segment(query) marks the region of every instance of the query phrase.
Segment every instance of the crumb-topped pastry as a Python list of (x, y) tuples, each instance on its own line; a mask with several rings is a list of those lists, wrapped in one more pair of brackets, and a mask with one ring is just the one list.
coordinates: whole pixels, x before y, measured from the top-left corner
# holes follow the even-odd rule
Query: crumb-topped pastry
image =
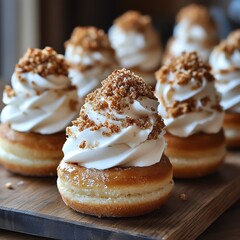
[(192, 4), (185, 7), (180, 10), (176, 17), (176, 24), (173, 33), (173, 37), (169, 40), (166, 48), (166, 52), (164, 58), (164, 63), (171, 58), (179, 55), (183, 52), (191, 52), (196, 51), (201, 59), (206, 62), (213, 47), (217, 44), (218, 40), (218, 33), (216, 24), (213, 19), (208, 10), (208, 9), (203, 6), (195, 4)]
[(228, 146), (233, 147), (240, 148), (240, 84), (240, 28), (230, 34), (227, 39), (223, 41), (217, 46), (214, 49), (210, 56), (210, 63), (212, 68), (212, 72), (216, 78), (216, 86), (217, 90), (221, 93), (222, 97), (221, 104), (224, 110), (226, 111), (224, 123), (224, 128)]
[(113, 26), (109, 30), (109, 38), (113, 47), (115, 50), (121, 67), (125, 67), (132, 70), (136, 73), (143, 77), (147, 84), (154, 86), (156, 82), (154, 77), (154, 73), (160, 65), (162, 52), (159, 37), (156, 31), (154, 30), (150, 16), (146, 15), (142, 15), (136, 11), (128, 11), (121, 16), (117, 18), (114, 22)]
[(101, 80), (107, 77), (118, 65), (116, 58), (115, 53), (111, 46), (107, 36), (103, 30), (92, 27), (76, 27), (73, 32), (70, 39), (64, 44), (66, 49), (65, 56), (70, 66), (69, 75), (71, 79), (73, 84), (77, 86), (78, 90), (78, 94), (82, 104), (84, 103), (84, 100), (87, 94), (101, 86)]
[(59, 191), (65, 203), (76, 211), (98, 216), (121, 217), (141, 215), (157, 208), (167, 199), (173, 187), (172, 176), (172, 168), (170, 162), (163, 154), (165, 147), (164, 132), (164, 124), (162, 118), (157, 112), (157, 101), (151, 90), (140, 77), (129, 71), (123, 69), (114, 71), (107, 79), (102, 82), (102, 86), (87, 96), (85, 104), (81, 108), (79, 118), (73, 122), (73, 126), (67, 128), (68, 137), (63, 147), (64, 157), (58, 168), (58, 178), (57, 182)]
[(71, 81), (68, 77), (68, 67), (62, 55), (58, 55), (52, 48), (48, 47), (42, 49), (28, 49), (25, 55), (19, 61), (12, 76), (11, 82), (12, 87), (6, 85), (3, 96), (3, 101), (6, 105), (1, 112), (0, 139), (0, 161), (8, 170), (25, 175), (31, 175), (36, 176), (56, 174), (56, 167), (62, 157), (62, 153), (61, 149), (65, 139), (65, 135), (63, 131), (66, 127), (76, 115), (78, 111), (78, 100), (76, 88), (71, 85)]
[(166, 127), (167, 132), (165, 136), (167, 140), (168, 146), (165, 152), (173, 165), (175, 177), (196, 177), (205, 175), (216, 170), (223, 160), (226, 152), (225, 147), (225, 141), (222, 128), (224, 113), (220, 105), (220, 97), (214, 86), (215, 80), (214, 76), (210, 72), (210, 66), (201, 61), (195, 52), (190, 53), (183, 53), (178, 57), (172, 59), (169, 63), (165, 65), (155, 74), (158, 81), (156, 87), (156, 95), (160, 103), (158, 110), (159, 114), (163, 117)]

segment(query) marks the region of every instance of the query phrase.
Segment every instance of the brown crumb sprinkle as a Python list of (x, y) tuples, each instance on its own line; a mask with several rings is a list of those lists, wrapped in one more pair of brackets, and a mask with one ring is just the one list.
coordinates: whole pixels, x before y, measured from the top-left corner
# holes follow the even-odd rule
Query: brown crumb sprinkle
[(182, 201), (186, 201), (188, 199), (186, 194), (185, 193), (181, 193), (179, 196), (179, 197)]
[(179, 12), (176, 17), (176, 22), (179, 22), (184, 19), (188, 19), (189, 21), (192, 25), (197, 24), (202, 26), (209, 31), (213, 29), (216, 30), (216, 24), (213, 18), (207, 8), (201, 5), (195, 4), (191, 4), (187, 6), (182, 8)]
[[(68, 68), (69, 68), (62, 55), (57, 54), (55, 50), (53, 48), (49, 47), (45, 47), (44, 49), (30, 48), (27, 51), (25, 55), (21, 58), (16, 66), (15, 70), (17, 73), (21, 73), (30, 72), (36, 73), (43, 77), (45, 77), (52, 74), (57, 75), (63, 75), (68, 76)], [(20, 80), (23, 81), (23, 79)]]
[(86, 146), (86, 140), (85, 140), (81, 142), (79, 146), (79, 148), (80, 148), (84, 149)]
[(168, 82), (170, 84), (187, 85), (193, 78), (196, 83), (196, 88), (200, 88), (201, 87), (203, 82), (203, 78), (204, 78), (208, 81), (213, 81), (215, 80), (214, 76), (210, 73), (210, 66), (202, 61), (198, 56), (196, 52), (192, 52), (188, 53), (184, 52), (176, 58), (172, 58), (170, 62), (158, 70), (155, 75), (156, 75), (157, 80), (163, 83), (167, 82), (167, 80), (169, 74), (171, 71), (174, 75), (174, 77), (173, 82)]
[(103, 30), (93, 27), (76, 27), (73, 31), (70, 39), (64, 43), (66, 48), (68, 44), (75, 45), (79, 45), (83, 48), (85, 49), (96, 50), (104, 49), (106, 50), (113, 51), (113, 50), (107, 36)]
[(102, 87), (89, 94), (86, 99), (86, 101), (96, 107), (94, 110), (103, 110), (107, 108), (116, 110), (116, 112), (120, 114), (124, 112), (122, 111), (129, 106), (124, 100), (127, 96), (129, 98), (131, 103), (139, 97), (147, 97), (151, 99), (156, 99), (154, 95), (150, 86), (146, 85), (145, 81), (140, 77), (136, 75), (132, 72), (123, 68), (122, 70), (116, 70), (103, 81), (102, 82)]
[(7, 182), (5, 185), (5, 188), (12, 190), (14, 189), (13, 184), (11, 182)]
[[(93, 108), (93, 110), (101, 114), (103, 111), (107, 109), (109, 113), (103, 113), (106, 117), (106, 121), (102, 124), (98, 124), (91, 120), (88, 115), (84, 106), (81, 109), (78, 119), (72, 122), (74, 126), (78, 126), (79, 132), (89, 128), (91, 131), (95, 131), (101, 128), (107, 128), (102, 132), (103, 136), (110, 136), (120, 131), (120, 127), (126, 128), (126, 127), (135, 125), (142, 129), (147, 129), (153, 126), (148, 115), (139, 117), (135, 119), (128, 117), (124, 119), (118, 119), (111, 113), (114, 109), (119, 115), (123, 113), (125, 109), (130, 107), (129, 104), (132, 104), (135, 99), (143, 97), (147, 97), (151, 99), (156, 99), (152, 91), (150, 86), (147, 86), (143, 79), (130, 71), (123, 69), (121, 70), (115, 70), (107, 79), (102, 82), (102, 88), (97, 89), (93, 93), (89, 94), (85, 100), (87, 104), (88, 102)], [(149, 140), (153, 139), (157, 139), (162, 130), (165, 126), (161, 117), (157, 114), (155, 114), (155, 122), (152, 130), (148, 137)], [(121, 126), (118, 126), (109, 122), (108, 120), (114, 120), (119, 122)], [(67, 131), (67, 133), (70, 137), (72, 135), (71, 131)], [(129, 102), (125, 101), (129, 98)]]
[(188, 99), (182, 102), (176, 101), (169, 107), (167, 107), (167, 114), (173, 117), (174, 118), (178, 117), (178, 116), (186, 114), (192, 112), (196, 109), (196, 102), (192, 99)]
[[(210, 66), (199, 59), (196, 52), (187, 53), (183, 52), (180, 56), (174, 58), (167, 64), (161, 68), (156, 72), (156, 76), (157, 80), (161, 83), (166, 83), (172, 86), (175, 84), (182, 86), (188, 85), (190, 81), (194, 81), (194, 85), (191, 90), (196, 90), (202, 87), (203, 82), (204, 78), (208, 81), (215, 81), (214, 76), (210, 72)], [(182, 101), (174, 101), (171, 105), (167, 105), (162, 97), (160, 102), (164, 105), (167, 113), (167, 117), (171, 117), (175, 118), (185, 114), (190, 113), (196, 111), (200, 111), (203, 109), (198, 107), (196, 101), (192, 98)], [(220, 104), (220, 99), (216, 99), (214, 106), (211, 106), (212, 109), (216, 109), (218, 111), (222, 111)], [(210, 96), (200, 99), (202, 106), (206, 106), (210, 100)], [(169, 74), (173, 72), (174, 79), (168, 80)], [(171, 94), (174, 94), (173, 90)]]
[(9, 98), (17, 96), (16, 95), (16, 94), (15, 90), (10, 87), (12, 86), (6, 85), (4, 91), (4, 92)]
[(118, 26), (127, 31), (134, 30), (139, 32), (143, 32), (144, 31), (152, 25), (151, 17), (147, 15), (141, 15), (141, 13), (137, 11), (129, 11), (118, 17), (114, 22), (114, 24), (118, 25)]
[(76, 111), (77, 109), (78, 103), (79, 102), (73, 99), (72, 98), (69, 102), (69, 106), (72, 111)]
[(222, 51), (226, 53), (229, 56), (233, 54), (233, 52), (240, 49), (240, 29), (239, 29), (235, 31), (234, 31), (230, 34), (229, 35), (226, 40), (222, 41), (216, 48), (218, 51)]
[(200, 100), (202, 105), (205, 106), (207, 105), (210, 100), (211, 99), (207, 96), (205, 97)]

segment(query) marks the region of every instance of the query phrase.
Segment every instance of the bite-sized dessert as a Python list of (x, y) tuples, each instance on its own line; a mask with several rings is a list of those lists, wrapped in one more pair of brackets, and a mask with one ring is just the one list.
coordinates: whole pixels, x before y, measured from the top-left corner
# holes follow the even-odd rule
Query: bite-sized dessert
[(213, 19), (208, 10), (208, 9), (203, 6), (195, 4), (192, 4), (185, 7), (180, 10), (176, 17), (176, 24), (173, 33), (173, 37), (169, 39), (164, 56), (164, 62), (167, 62), (170, 58), (175, 57), (181, 54), (181, 52), (191, 52), (196, 51), (201, 59), (206, 62), (208, 62), (209, 55), (213, 47), (217, 44), (218, 40), (218, 33), (216, 24)]
[(103, 30), (92, 27), (76, 27), (73, 32), (70, 39), (65, 43), (65, 57), (67, 61), (70, 66), (69, 72), (69, 76), (71, 79), (73, 84), (77, 86), (78, 91), (78, 95), (80, 99), (81, 104), (83, 104), (85, 99), (86, 95), (96, 89), (96, 88), (101, 86), (101, 81), (107, 77), (112, 71), (118, 67), (118, 65), (115, 54), (114, 50), (111, 46), (107, 36)]
[(129, 71), (123, 69), (114, 71), (107, 79), (102, 82), (102, 87), (87, 96), (85, 103), (81, 108), (79, 118), (73, 122), (73, 126), (67, 128), (68, 137), (63, 147), (64, 157), (58, 168), (58, 178), (57, 182), (59, 191), (66, 205), (79, 212), (97, 216), (118, 217), (136, 216), (150, 212), (162, 205), (167, 199), (173, 188), (172, 173), (172, 167), (168, 159), (163, 153), (165, 148), (164, 132), (164, 124), (162, 118), (157, 112), (158, 103), (152, 92), (151, 87), (147, 86), (142, 78)]
[(7, 106), (4, 107), (1, 113), (0, 136), (0, 163), (4, 165), (10, 171), (24, 175), (39, 176), (56, 175), (56, 169), (63, 155), (62, 150), (63, 143), (65, 142), (65, 128), (78, 113), (78, 98), (76, 88), (71, 85), (71, 81), (68, 77), (68, 67), (62, 55), (58, 55), (52, 48), (47, 47), (42, 50), (38, 49), (28, 49), (25, 55), (19, 61), (12, 76), (11, 81), (12, 87), (6, 85), (3, 96), (3, 101)]
[(216, 46), (210, 56), (209, 60), (212, 68), (212, 72), (216, 79), (216, 88), (222, 95), (221, 105), (226, 112), (224, 122), (224, 129), (228, 147), (240, 148), (240, 29), (230, 34), (226, 40), (221, 42), (218, 46)]
[(163, 117), (166, 127), (167, 132), (165, 136), (168, 144), (165, 153), (169, 158), (173, 166), (173, 171), (174, 177), (181, 178), (199, 177), (216, 171), (223, 161), (226, 153), (225, 144), (225, 140), (222, 128), (224, 113), (220, 105), (220, 97), (214, 86), (215, 80), (214, 76), (210, 72), (210, 67), (206, 64), (197, 56), (196, 52), (190, 53), (183, 53), (179, 56), (172, 59), (169, 63), (165, 65), (155, 74), (158, 81), (156, 87), (156, 95), (160, 103), (158, 110), (159, 114)]
[(162, 54), (162, 51), (159, 37), (157, 32), (154, 30), (150, 16), (142, 15), (136, 11), (129, 11), (124, 14), (116, 19), (113, 25), (109, 30), (109, 38), (113, 48), (115, 49), (117, 57), (121, 67), (127, 68), (133, 71), (143, 77), (147, 84), (149, 84), (155, 88), (156, 81), (154, 77), (154, 73), (160, 66)]

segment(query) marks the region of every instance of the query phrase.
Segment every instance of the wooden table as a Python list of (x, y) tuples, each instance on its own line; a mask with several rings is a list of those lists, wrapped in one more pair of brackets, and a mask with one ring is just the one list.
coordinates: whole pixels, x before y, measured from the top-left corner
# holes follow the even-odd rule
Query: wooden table
[[(215, 222), (202, 234), (196, 239), (200, 240), (217, 240), (222, 239), (235, 240), (239, 240), (240, 238), (240, 202), (239, 200), (236, 204), (229, 209)], [(3, 230), (0, 230), (0, 239), (3, 240), (8, 240), (12, 239), (17, 240), (42, 240), (47, 238), (45, 238), (37, 237), (24, 234), (17, 233)]]

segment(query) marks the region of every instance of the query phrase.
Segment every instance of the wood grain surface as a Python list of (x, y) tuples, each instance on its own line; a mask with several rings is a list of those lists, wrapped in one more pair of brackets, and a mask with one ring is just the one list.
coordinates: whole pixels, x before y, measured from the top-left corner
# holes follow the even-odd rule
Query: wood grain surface
[[(0, 228), (47, 237), (62, 239), (167, 239), (194, 239), (198, 236), (226, 210), (230, 206), (240, 198), (240, 152), (230, 152), (225, 163), (218, 172), (208, 177), (195, 180), (175, 181), (175, 186), (174, 191), (169, 201), (159, 210), (145, 216), (134, 218), (113, 219), (105, 218), (100, 219), (76, 213), (64, 205), (55, 185), (56, 179), (46, 178), (27, 178), (11, 174), (0, 167)], [(13, 186), (13, 190), (8, 189), (4, 186), (7, 182), (11, 182)], [(186, 194), (187, 199), (185, 202), (179, 197), (182, 193)]]
[[(205, 231), (196, 239), (199, 240), (217, 240), (221, 239), (234, 240), (239, 240), (240, 236), (240, 200), (239, 200), (225, 212)], [(45, 239), (46, 240), (51, 238), (32, 236), (33, 235), (28, 235), (21, 233), (4, 230), (0, 229), (0, 239), (3, 240), (41, 240)]]

